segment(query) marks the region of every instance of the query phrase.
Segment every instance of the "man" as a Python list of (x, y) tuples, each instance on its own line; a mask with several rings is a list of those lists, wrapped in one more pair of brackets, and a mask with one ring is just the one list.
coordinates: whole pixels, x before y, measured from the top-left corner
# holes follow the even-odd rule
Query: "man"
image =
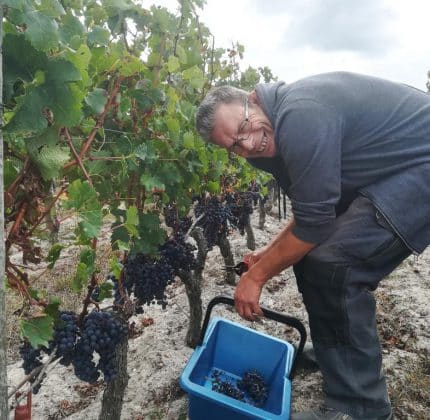
[(411, 252), (421, 253), (430, 242), (430, 96), (414, 88), (377, 78), (344, 72), (336, 72), (309, 77), (291, 84), (281, 82), (258, 85), (252, 93), (225, 86), (211, 90), (198, 109), (196, 120), (197, 129), (203, 138), (245, 158), (253, 165), (273, 174), (291, 200), (293, 219), (269, 244), (247, 256), (249, 271), (242, 275), (235, 292), (235, 304), (239, 315), (250, 320), (262, 315), (259, 303), (262, 288), (269, 279), (292, 265), (308, 314), (314, 350), (323, 375), (323, 387), (326, 399), (325, 406), (313, 411), (293, 414), (292, 419), (393, 419), (384, 376), (381, 372), (381, 354), (375, 319), (375, 303), (372, 293), (381, 279), (394, 270)]

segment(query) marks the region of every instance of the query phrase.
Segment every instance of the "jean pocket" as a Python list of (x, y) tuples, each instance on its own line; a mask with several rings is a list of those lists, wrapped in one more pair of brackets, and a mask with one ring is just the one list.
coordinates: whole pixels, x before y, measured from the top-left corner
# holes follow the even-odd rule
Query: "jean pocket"
[(366, 222), (362, 224), (361, 231), (354, 236), (343, 238), (339, 246), (343, 254), (349, 258), (352, 265), (361, 264), (372, 266), (378, 266), (382, 264), (387, 263), (397, 258), (405, 258), (408, 254), (408, 250), (401, 239), (391, 227), (383, 215), (377, 211), (372, 215), (370, 215)]
[(382, 246), (377, 249), (374, 254), (370, 256), (365, 260), (365, 264), (372, 266), (380, 266), (383, 264), (391, 263), (397, 259), (399, 263), (410, 254), (410, 250), (406, 247), (402, 240), (398, 236), (394, 236), (393, 238)]
[(396, 259), (400, 261), (410, 254), (410, 250), (406, 246), (402, 240), (391, 226), (383, 215), (378, 211), (376, 211), (375, 218), (377, 224), (392, 236), (376, 249), (373, 254), (368, 257), (365, 262), (369, 265), (379, 265), (390, 262)]

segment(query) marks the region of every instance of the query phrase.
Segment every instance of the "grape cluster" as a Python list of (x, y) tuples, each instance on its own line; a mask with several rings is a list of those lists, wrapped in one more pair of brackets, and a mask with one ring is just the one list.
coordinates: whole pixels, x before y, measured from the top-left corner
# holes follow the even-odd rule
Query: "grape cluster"
[(83, 381), (90, 383), (94, 383), (98, 380), (99, 376), (99, 371), (96, 364), (93, 360), (93, 353), (85, 351), (83, 342), (79, 342), (76, 346), (72, 361), (71, 361), (74, 368), (74, 372), (77, 378)]
[(100, 357), (96, 371), (101, 370), (104, 376), (104, 380), (108, 382), (116, 376), (115, 351), (116, 347), (125, 337), (127, 333), (127, 327), (118, 319), (108, 312), (99, 312), (93, 311), (85, 317), (81, 335), (79, 349), (81, 353), (78, 365), (74, 364), (75, 370), (81, 375), (96, 381), (98, 376), (94, 372), (95, 367), (92, 362), (93, 354), (96, 351)]
[(175, 274), (178, 274), (179, 270), (183, 270), (190, 271), (196, 268), (196, 260), (193, 252), (196, 248), (190, 244), (185, 242), (184, 235), (178, 234), (172, 238), (167, 241), (159, 248), (159, 252), (161, 256), (165, 258), (175, 272)]
[(48, 351), (50, 353), (56, 347), (56, 355), (61, 357), (60, 363), (66, 365), (70, 364), (70, 362), (77, 338), (78, 328), (76, 314), (70, 311), (62, 311), (60, 314), (60, 321), (54, 331), (53, 339), (50, 343)]
[(249, 196), (252, 200), (255, 207), (258, 203), (258, 202), (262, 197), (260, 191), (261, 193), (261, 187), (255, 181), (253, 182), (252, 182), (248, 189), (248, 192), (247, 192)]
[[(62, 311), (60, 314), (59, 321), (54, 330), (53, 338), (48, 347), (46, 348), (33, 348), (27, 340), (21, 345), (19, 350), (21, 358), (23, 359), (23, 367), (25, 374), (28, 374), (37, 367), (42, 366), (42, 351), (47, 354), (51, 354), (55, 348), (56, 356), (60, 358), (60, 363), (67, 366), (71, 363), (77, 338), (78, 329), (76, 316), (73, 312), (67, 311)], [(33, 388), (33, 393), (37, 394), (41, 385), (42, 380), (38, 385)]]
[(212, 383), (212, 390), (219, 393), (226, 395), (237, 400), (245, 402), (245, 393), (240, 390), (237, 386), (230, 381), (222, 378), (222, 372), (218, 370), (214, 370), (211, 375)]
[(83, 345), (83, 349), (87, 352), (100, 352), (107, 348), (114, 347), (124, 338), (127, 332), (126, 326), (118, 319), (108, 312), (103, 312), (93, 311), (86, 316), (81, 331), (81, 341)]
[(244, 392), (246, 392), (253, 401), (255, 406), (262, 406), (266, 400), (268, 395), (268, 389), (266, 384), (262, 376), (255, 370), (249, 370), (243, 375), (242, 379), (237, 382), (237, 387)]
[(114, 295), (113, 293), (114, 301), (114, 305), (121, 305), (124, 303), (124, 299), (121, 295), (119, 288), (118, 281), (115, 281), (113, 284), (113, 289)]
[[(128, 327), (111, 313), (94, 311), (85, 316), (81, 326), (78, 326), (76, 314), (72, 312), (63, 311), (55, 328), (53, 338), (48, 347), (35, 349), (31, 347), (30, 343), (26, 342), (20, 347), (20, 354), (23, 360), (23, 367), (26, 374), (30, 373), (35, 368), (42, 365), (42, 352), (50, 354), (55, 350), (55, 355), (60, 358), (60, 363), (66, 366), (73, 365), (75, 374), (79, 379), (94, 384), (99, 378), (101, 372), (103, 373), (104, 381), (108, 382), (115, 378), (117, 373), (116, 364), (116, 348), (127, 337)], [(33, 393), (37, 393), (40, 387), (40, 383), (33, 389)], [(97, 364), (94, 358), (96, 352), (99, 356)]]
[[(31, 372), (36, 368), (42, 365), (41, 358), (41, 349), (34, 349), (28, 341), (26, 341), (20, 346), (19, 351), (20, 355), (23, 360), (22, 366), (26, 375), (27, 375)], [(37, 394), (40, 388), (41, 384), (40, 382), (38, 385), (33, 388), (33, 394)], [(35, 380), (33, 379), (31, 383)]]
[(238, 192), (234, 193), (230, 193), (225, 196), (225, 198), (227, 213), (229, 216), (229, 221), (232, 226), (238, 229), (241, 235), (243, 235), (245, 231), (245, 227), (249, 219), (249, 217), (253, 212), (253, 198), (252, 193), (248, 192), (243, 193)]
[(228, 227), (229, 211), (215, 195), (208, 198), (199, 198), (197, 203), (194, 209), (195, 215), (199, 220), (197, 225), (201, 227), (207, 242), (208, 250), (212, 249), (219, 241), (220, 235), (227, 233)]
[(186, 234), (192, 225), (192, 221), (190, 217), (185, 217), (179, 218), (177, 209), (175, 205), (170, 204), (164, 207), (164, 216), (166, 225), (174, 230), (175, 233), (179, 233)]
[(176, 206), (169, 204), (164, 207), (164, 216), (165, 222), (167, 226), (173, 228), (177, 225), (178, 219), (177, 209)]
[(166, 287), (174, 281), (174, 270), (165, 257), (162, 257), (158, 260), (149, 257), (142, 254), (137, 254), (128, 258), (125, 265), (124, 278), (124, 285), (128, 293), (134, 292), (138, 305), (148, 305), (157, 303), (163, 307), (163, 310), (167, 305), (165, 291)]
[(191, 227), (192, 225), (192, 221), (191, 217), (184, 217), (179, 219), (178, 227), (177, 232), (179, 233), (186, 234)]
[(212, 390), (223, 394), (240, 401), (260, 407), (264, 405), (268, 395), (268, 388), (262, 376), (257, 371), (253, 369), (245, 372), (242, 378), (238, 380), (228, 379), (224, 379), (222, 371), (215, 369), (211, 375)]

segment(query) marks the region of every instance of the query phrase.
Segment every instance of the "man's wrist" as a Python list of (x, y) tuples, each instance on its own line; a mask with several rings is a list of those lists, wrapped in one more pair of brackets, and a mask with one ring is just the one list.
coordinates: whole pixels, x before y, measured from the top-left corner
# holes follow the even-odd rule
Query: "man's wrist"
[(251, 268), (246, 274), (249, 279), (262, 287), (263, 287), (270, 277), (267, 277), (267, 275), (264, 271), (261, 266), (260, 261), (251, 267)]

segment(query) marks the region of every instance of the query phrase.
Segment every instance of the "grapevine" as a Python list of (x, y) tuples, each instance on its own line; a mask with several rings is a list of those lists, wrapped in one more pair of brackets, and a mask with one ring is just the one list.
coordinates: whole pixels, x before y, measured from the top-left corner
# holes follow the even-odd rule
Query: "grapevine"
[[(115, 351), (120, 343), (113, 344), (109, 328), (115, 324), (113, 315), (103, 315), (103, 300), (113, 292), (115, 314), (126, 319), (131, 315), (127, 306), (133, 298), (137, 307), (154, 303), (167, 305), (165, 289), (180, 271), (195, 269), (194, 251), (182, 236), (191, 228), (191, 218), (177, 216), (190, 213), (194, 196), (220, 190), (220, 179), (224, 173), (237, 171), (245, 183), (256, 175), (243, 162), (231, 162), (225, 151), (205, 145), (195, 132), (193, 111), (203, 95), (214, 83), (237, 83), (241, 78), (237, 60), (230, 60), (232, 51), (213, 50), (211, 32), (199, 21), (197, 10), (202, 2), (196, 0), (182, 1), (179, 16), (160, 8), (145, 8), (135, 1), (117, 2), (102, 0), (57, 1), (39, 2), (7, 0), (4, 7), (3, 61), (8, 63), (4, 70), (3, 98), (6, 243), (6, 273), (8, 284), (25, 302), (20, 326), (26, 341), (22, 347), (25, 371), (41, 365), (48, 354), (66, 365), (72, 365), (77, 376), (86, 381), (113, 381), (116, 373)], [(28, 273), (29, 267), (45, 263), (52, 270), (64, 254), (69, 254), (72, 244), (80, 249), (71, 284), (74, 292), (88, 291), (81, 313), (61, 312), (59, 303), (45, 297)], [(228, 229), (228, 211), (218, 199), (201, 200), (201, 225), (212, 247)], [(98, 243), (107, 214), (115, 219), (111, 226), (111, 248), (115, 253), (111, 278), (106, 281), (100, 279), (97, 259)], [(46, 251), (38, 245), (51, 233), (61, 232), (67, 217), (77, 222), (72, 241), (61, 240)], [(246, 80), (264, 78), (263, 72), (249, 68)], [(22, 264), (15, 264), (10, 256), (15, 249), (21, 253)], [(167, 233), (162, 223), (164, 213), (166, 225), (174, 231), (166, 243)], [(175, 203), (174, 218), (167, 216), (169, 202)], [(235, 48), (242, 53), (243, 47), (237, 44)], [(124, 330), (117, 337), (125, 338)]]

